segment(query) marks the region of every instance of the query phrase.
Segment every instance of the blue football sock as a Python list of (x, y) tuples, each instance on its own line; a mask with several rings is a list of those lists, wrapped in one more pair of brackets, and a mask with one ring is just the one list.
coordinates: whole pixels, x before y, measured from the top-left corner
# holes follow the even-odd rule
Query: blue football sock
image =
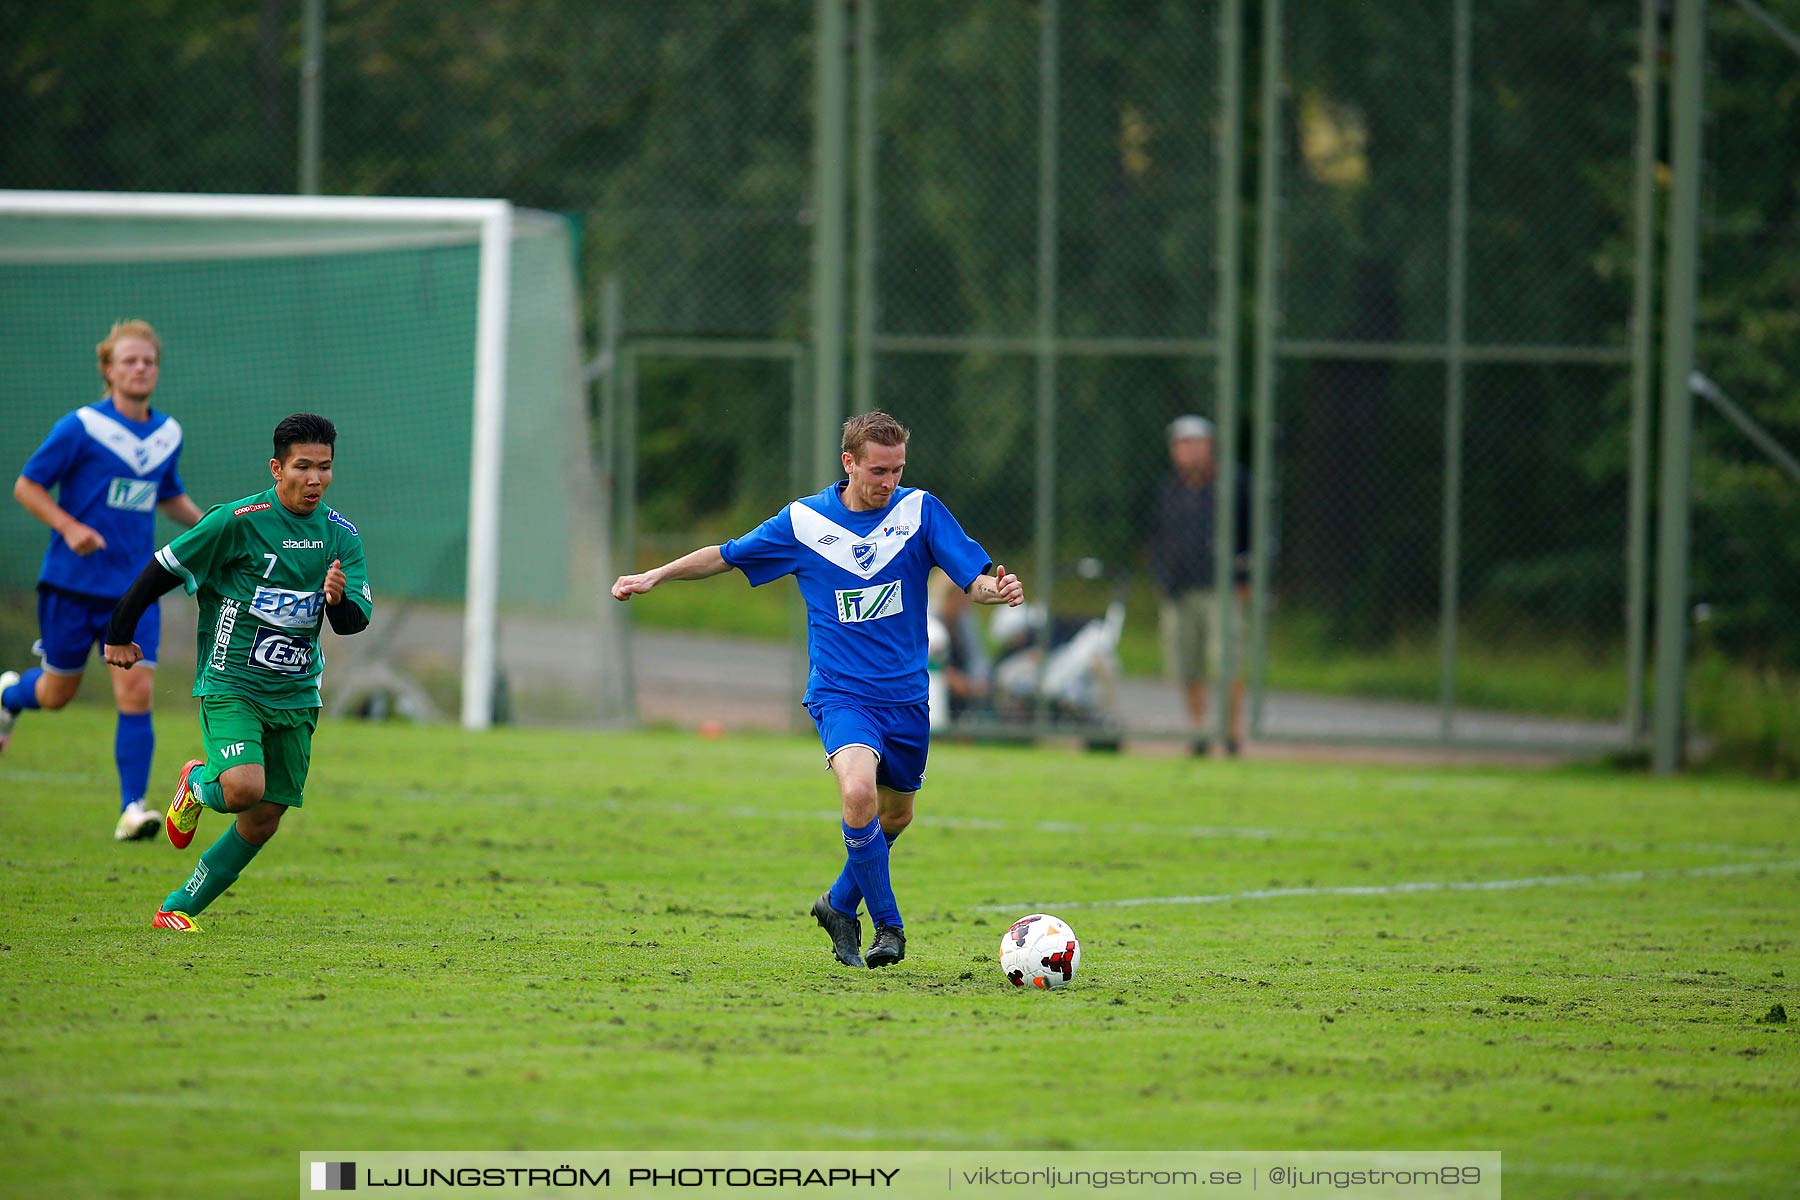
[(154, 746), (154, 736), (151, 713), (130, 714), (120, 713), (117, 720), (115, 740), (115, 760), (121, 788), (121, 810), (133, 802), (143, 799), (146, 793)]
[[(833, 884), (829, 893), (829, 903), (838, 912), (853, 916), (857, 913), (863, 897), (847, 858), (846, 864), (837, 880)], [(899, 831), (890, 833), (884, 829), (883, 837), (890, 848), (899, 835)]]
[(843, 834), (849, 860), (848, 867), (867, 904), (871, 920), (877, 925), (901, 926), (902, 922), (889, 878), (888, 841), (882, 834), (878, 820), (871, 820), (866, 827), (855, 829), (844, 823)]
[(42, 668), (31, 668), (21, 674), (19, 681), (0, 695), (0, 705), (15, 712), (40, 708), (36, 695), (36, 683), (43, 673)]

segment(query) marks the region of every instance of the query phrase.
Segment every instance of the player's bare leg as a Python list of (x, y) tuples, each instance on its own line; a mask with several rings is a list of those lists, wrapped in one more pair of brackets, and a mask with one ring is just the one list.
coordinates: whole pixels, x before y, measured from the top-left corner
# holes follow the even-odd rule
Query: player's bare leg
[(83, 676), (80, 672), (65, 674), (45, 670), (38, 678), (36, 684), (37, 707), (47, 710), (55, 710), (66, 706), (78, 693)]
[(58, 674), (43, 668), (34, 668), (24, 673), (8, 671), (0, 675), (0, 751), (4, 751), (12, 738), (17, 719), (22, 712), (33, 709), (61, 709), (72, 699), (79, 689), (82, 673)]

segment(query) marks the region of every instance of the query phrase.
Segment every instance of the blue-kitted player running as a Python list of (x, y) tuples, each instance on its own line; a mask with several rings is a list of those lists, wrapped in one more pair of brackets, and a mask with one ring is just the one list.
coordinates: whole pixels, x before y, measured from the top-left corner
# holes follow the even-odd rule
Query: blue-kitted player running
[[(158, 509), (182, 527), (192, 527), (203, 514), (186, 493), (176, 468), (183, 443), (180, 423), (149, 405), (159, 380), (161, 344), (153, 328), (145, 321), (118, 321), (97, 347), (98, 367), (110, 390), (106, 396), (61, 418), (25, 465), (12, 491), (19, 503), (52, 530), (38, 585), (40, 668), (0, 673), (0, 750), (4, 750), (22, 710), (63, 708), (76, 694), (93, 647), (101, 638), (114, 606), (155, 551), (155, 513)], [(152, 671), (111, 670), (111, 681), (118, 712), (114, 757), (122, 791), (114, 838), (124, 841), (156, 836), (163, 817), (143, 804), (153, 751)], [(161, 615), (154, 604), (145, 613), (135, 634), (149, 668), (156, 665)]]
[(803, 702), (816, 724), (840, 792), (846, 863), (836, 882), (816, 901), (810, 912), (829, 935), (838, 961), (862, 967), (859, 905), (865, 901), (876, 930), (865, 962), (868, 967), (888, 966), (905, 958), (905, 934), (889, 876), (889, 847), (912, 820), (914, 798), (923, 783), (929, 744), (926, 584), (935, 566), (980, 604), (1023, 604), (1023, 586), (966, 534), (943, 503), (925, 490), (900, 487), (910, 433), (888, 413), (873, 412), (854, 417), (843, 426), (842, 461), (847, 479), (793, 502), (749, 533), (719, 546), (706, 546), (645, 573), (621, 576), (611, 589), (623, 601), (667, 581), (707, 578), (737, 567), (755, 587), (794, 573), (807, 608), (810, 673)]

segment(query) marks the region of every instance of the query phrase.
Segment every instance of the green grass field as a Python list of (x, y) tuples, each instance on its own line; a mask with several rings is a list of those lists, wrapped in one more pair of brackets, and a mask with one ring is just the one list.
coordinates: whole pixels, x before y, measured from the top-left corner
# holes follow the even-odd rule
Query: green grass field
[[(192, 937), (150, 931), (149, 915), (223, 825), (209, 814), (192, 849), (111, 842), (111, 714), (93, 705), (27, 718), (0, 765), (0, 834), (10, 921), (0, 940), (6, 1014), (0, 1022), (0, 1194), (285, 1196), (299, 1150), (787, 1148), (1501, 1150), (1509, 1196), (1791, 1196), (1800, 1185), (1799, 791), (1743, 781), (1076, 755), (1071, 751), (942, 747), (894, 866), (910, 934), (907, 961), (883, 972), (840, 969), (804, 911), (840, 862), (834, 803), (814, 742), (787, 738), (601, 735), (329, 723), (320, 731), (309, 800)], [(1015, 992), (997, 972), (994, 947), (1010, 917), (1048, 908), (1083, 937), (1083, 973), (1061, 993)], [(190, 707), (171, 702), (159, 718), (158, 793), (196, 738)]]

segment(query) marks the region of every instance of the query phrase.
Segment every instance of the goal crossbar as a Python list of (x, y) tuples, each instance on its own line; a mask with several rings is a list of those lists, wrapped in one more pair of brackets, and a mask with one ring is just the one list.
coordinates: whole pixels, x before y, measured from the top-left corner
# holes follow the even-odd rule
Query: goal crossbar
[(308, 220), (406, 224), (443, 223), (473, 226), (478, 231), (477, 330), (474, 365), (461, 712), (461, 725), (473, 731), (491, 725), (495, 679), (502, 455), (506, 402), (505, 387), (511, 244), (514, 216), (511, 202), (492, 199), (394, 198), (0, 190), (0, 214), (217, 220)]

